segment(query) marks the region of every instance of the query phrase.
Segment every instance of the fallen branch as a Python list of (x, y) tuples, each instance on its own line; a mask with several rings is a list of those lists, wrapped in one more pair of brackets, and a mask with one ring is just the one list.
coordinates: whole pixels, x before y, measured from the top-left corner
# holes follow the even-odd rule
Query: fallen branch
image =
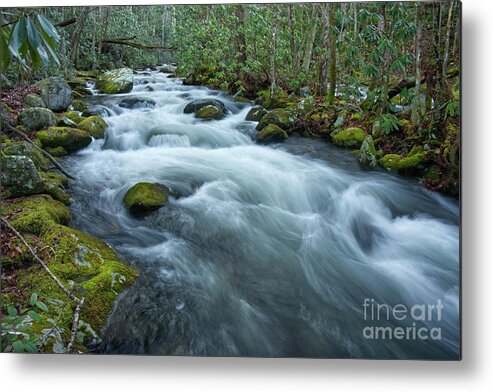
[[(400, 94), (402, 90), (406, 89), (413, 88), (416, 86), (416, 80), (414, 79), (403, 79), (395, 86), (389, 90), (388, 94), (388, 98), (389, 100), (396, 96)], [(423, 79), (420, 83), (424, 83), (426, 79)]]
[(44, 155), (59, 171), (67, 177), (71, 179), (76, 180), (76, 178), (70, 174), (56, 161), (54, 157), (43, 149), (39, 147), (23, 132), (14, 127), (7, 123), (3, 124), (6, 125), (8, 129), (16, 134), (21, 137)]
[(73, 353), (74, 349), (74, 346), (75, 336), (78, 329), (79, 319), (80, 312), (85, 300), (83, 297), (78, 304), (75, 310), (74, 314), (72, 327), (70, 340), (68, 345), (67, 348), (67, 353)]
[(55, 24), (56, 27), (60, 27), (62, 28), (75, 23), (77, 22), (77, 18), (75, 17), (71, 18), (70, 18), (57, 23), (58, 24)]
[(143, 44), (139, 43), (131, 42), (130, 41), (136, 37), (130, 37), (132, 38), (114, 39), (107, 39), (102, 41), (103, 44), (107, 44), (124, 45), (129, 46), (140, 49), (149, 50), (161, 49), (168, 50), (176, 50), (175, 48), (162, 46), (148, 45)]
[(70, 298), (74, 300), (78, 304), (82, 303), (80, 299), (79, 299), (61, 283), (61, 282), (51, 271), (44, 261), (40, 258), (37, 255), (21, 234), (14, 228), (2, 217), (1, 222), (13, 232), (21, 241), (28, 250), (33, 257), (42, 267), (55, 282), (66, 295)]
[(55, 330), (56, 329), (58, 329), (58, 324), (64, 311), (67, 304), (70, 298), (67, 295), (67, 301), (64, 302), (62, 307), (57, 317), (57, 318), (53, 324), (53, 327), (44, 335), (42, 339), (44, 343), (47, 339), (48, 339)]

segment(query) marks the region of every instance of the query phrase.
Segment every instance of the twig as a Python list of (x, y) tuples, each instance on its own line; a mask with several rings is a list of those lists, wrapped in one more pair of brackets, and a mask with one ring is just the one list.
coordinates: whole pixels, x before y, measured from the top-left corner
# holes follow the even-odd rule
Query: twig
[(72, 327), (70, 340), (68, 345), (67, 348), (67, 353), (73, 353), (74, 349), (74, 346), (75, 336), (78, 329), (79, 319), (79, 315), (85, 299), (83, 297), (78, 304), (75, 310), (74, 314)]
[(56, 320), (53, 324), (53, 327), (42, 337), (43, 342), (47, 340), (48, 337), (52, 334), (55, 329), (58, 329), (58, 323), (60, 320), (64, 310), (67, 304), (69, 299), (70, 299), (68, 295), (67, 297), (67, 301), (64, 302), (62, 307), (58, 315)]
[(37, 146), (26, 134), (7, 123), (5, 123), (5, 124), (9, 130), (15, 133), (20, 136), (26, 141), (32, 145), (36, 149), (42, 153), (59, 171), (67, 177), (71, 179), (76, 180), (76, 178), (70, 174), (57, 162), (56, 161), (54, 157), (43, 149)]
[(1, 222), (11, 230), (22, 242), (26, 247), (35, 260), (38, 261), (43, 268), (55, 282), (66, 295), (72, 299), (79, 305), (82, 301), (76, 297), (71, 291), (69, 291), (51, 271), (43, 260), (37, 256), (33, 249), (29, 245), (21, 234), (9, 224), (7, 220), (2, 217)]

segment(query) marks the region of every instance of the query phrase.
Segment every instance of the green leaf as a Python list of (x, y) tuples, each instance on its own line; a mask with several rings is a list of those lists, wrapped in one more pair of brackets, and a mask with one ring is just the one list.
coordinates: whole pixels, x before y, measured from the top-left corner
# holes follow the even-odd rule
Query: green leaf
[(17, 340), (13, 342), (12, 345), (14, 352), (24, 352), (24, 345), (22, 341), (18, 340)]
[(60, 39), (60, 37), (57, 31), (53, 25), (45, 18), (40, 14), (38, 14), (37, 16), (41, 27), (41, 30), (56, 43), (58, 43)]
[(36, 301), (36, 306), (40, 309), (46, 312), (50, 311), (49, 310), (47, 306), (42, 302), (38, 301), (37, 303)]
[(28, 313), (28, 314), (33, 320), (38, 321), (41, 319), (41, 318), (38, 313), (32, 310), (31, 309)]
[(37, 293), (32, 293), (31, 297), (30, 298), (30, 305), (33, 306), (34, 306), (37, 301), (38, 298)]
[(26, 26), (28, 39), (29, 43), (32, 47), (37, 48), (41, 43), (40, 36), (36, 27), (29, 17), (27, 17), (26, 20)]
[(6, 70), (10, 62), (10, 58), (7, 39), (6, 33), (6, 29), (2, 29), (0, 32), (0, 69), (2, 70)]
[(7, 312), (9, 316), (13, 317), (17, 315), (17, 311), (14, 307), (10, 306), (7, 307)]
[(28, 41), (27, 40), (27, 32), (26, 23), (24, 15), (21, 15), (18, 20), (15, 24), (11, 36), (10, 43), (10, 47), (14, 55), (20, 60), (24, 60), (27, 52)]

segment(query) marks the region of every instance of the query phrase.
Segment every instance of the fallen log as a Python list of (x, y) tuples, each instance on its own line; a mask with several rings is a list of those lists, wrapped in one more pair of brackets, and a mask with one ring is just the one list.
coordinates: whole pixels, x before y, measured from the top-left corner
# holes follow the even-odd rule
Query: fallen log
[(158, 49), (167, 50), (175, 50), (175, 48), (163, 46), (155, 45), (146, 45), (141, 43), (131, 42), (135, 37), (130, 37), (132, 38), (114, 39), (106, 39), (102, 41), (103, 44), (110, 45), (124, 45), (132, 47), (139, 49), (148, 50), (154, 50)]

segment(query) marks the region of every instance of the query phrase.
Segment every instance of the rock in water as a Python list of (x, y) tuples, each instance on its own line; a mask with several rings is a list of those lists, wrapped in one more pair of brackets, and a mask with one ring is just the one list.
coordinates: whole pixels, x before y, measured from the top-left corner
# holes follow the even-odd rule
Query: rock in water
[(141, 182), (136, 184), (129, 189), (125, 195), (124, 200), (123, 200), (126, 207), (131, 213), (136, 215), (143, 214), (159, 209), (167, 204), (170, 191), (167, 187), (161, 184)]
[(56, 117), (52, 111), (48, 109), (39, 107), (31, 107), (23, 110), (18, 118), (18, 124), (23, 126), (29, 131), (37, 131), (41, 129), (56, 125), (57, 121)]
[(193, 101), (185, 106), (184, 111), (185, 114), (196, 113), (202, 108), (206, 106), (214, 106), (221, 110), (225, 115), (227, 112), (226, 108), (223, 102), (220, 101), (216, 99), (199, 99)]
[(92, 136), (97, 139), (104, 137), (104, 133), (108, 126), (106, 122), (99, 116), (91, 116), (78, 123), (77, 128), (81, 129), (87, 132)]
[(164, 73), (170, 73), (172, 74), (176, 72), (177, 67), (176, 66), (165, 64), (167, 65), (165, 65), (159, 69), (159, 72)]
[(217, 120), (222, 119), (225, 115), (225, 114), (221, 109), (216, 106), (210, 105), (206, 105), (208, 106), (204, 106), (198, 110), (195, 114), (197, 118), (200, 118), (206, 120), (213, 120), (213, 119)]
[(8, 197), (17, 197), (30, 195), (42, 192), (44, 188), (43, 182), (32, 160), (25, 156), (3, 156), (0, 161), (0, 165), (1, 169), (0, 178), (1, 185), (5, 191), (4, 195)]
[(154, 108), (156, 106), (156, 102), (153, 100), (148, 98), (130, 97), (131, 98), (126, 98), (122, 100), (119, 104), (119, 106), (128, 109), (140, 109), (138, 108), (150, 109)]
[(45, 103), (47, 108), (57, 112), (65, 111), (72, 101), (73, 97), (71, 89), (64, 79), (60, 77), (51, 77), (44, 79), (35, 84), (35, 87), (39, 88), (41, 91), (40, 95)]
[(263, 116), (267, 115), (267, 110), (260, 106), (250, 109), (250, 110), (247, 114), (245, 119), (248, 121), (257, 121), (257, 122), (261, 120)]
[(269, 124), (264, 128), (256, 133), (255, 138), (258, 143), (264, 144), (276, 142), (280, 142), (288, 138), (288, 134), (284, 130), (277, 126), (273, 124)]
[(122, 68), (114, 70), (108, 71), (101, 75), (97, 80), (96, 84), (96, 88), (103, 93), (111, 94), (126, 93), (130, 92), (132, 90), (134, 81), (133, 71), (128, 68)]
[(272, 110), (262, 117), (256, 128), (259, 131), (271, 124), (277, 125), (277, 126), (286, 131), (289, 131), (294, 125), (296, 120), (300, 114), (298, 108), (283, 108), (281, 109), (276, 109)]

